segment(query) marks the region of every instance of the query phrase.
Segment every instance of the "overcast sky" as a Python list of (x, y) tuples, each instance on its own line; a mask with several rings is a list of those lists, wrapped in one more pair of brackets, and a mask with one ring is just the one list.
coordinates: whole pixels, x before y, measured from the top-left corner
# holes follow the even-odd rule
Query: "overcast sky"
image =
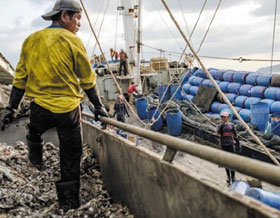
[[(270, 59), (271, 53), (275, 0), (222, 0), (219, 10), (199, 54), (207, 56), (232, 57), (257, 58)], [(51, 10), (56, 0), (0, 0), (1, 9), (0, 32), (0, 51), (11, 63), (15, 68), (18, 61), (22, 44), (25, 38), (31, 33), (50, 25), (50, 22), (44, 21), (41, 17), (41, 15)], [(169, 51), (181, 52), (185, 44), (172, 21), (171, 21), (160, 0), (143, 0), (143, 30), (142, 43)], [(109, 51), (109, 48), (115, 46), (115, 40), (117, 40), (117, 51), (124, 47), (124, 43), (122, 19), (121, 15), (118, 15), (118, 27), (116, 32), (117, 6), (120, 0), (109, 0), (108, 9), (104, 18), (104, 23), (101, 30), (100, 39), (102, 47), (105, 51)], [(186, 34), (189, 35), (187, 30), (186, 23), (190, 32), (191, 32), (203, 4), (204, 0), (167, 0), (168, 5)], [(208, 0), (197, 27), (192, 37), (193, 47), (197, 50), (209, 24), (219, 0)], [(269, 66), (271, 62), (242, 62), (217, 60), (202, 58), (206, 66), (227, 69), (254, 71), (261, 67)], [(108, 0), (84, 0), (95, 29), (98, 32)], [(82, 21), (82, 26), (78, 34), (87, 49), (89, 56), (92, 56), (95, 41), (91, 35), (89, 26), (84, 15)], [(275, 47), (274, 59), (280, 59), (280, 21), (276, 23)], [(146, 60), (152, 57), (160, 56), (159, 52), (143, 46), (144, 56)], [(174, 60), (179, 60), (178, 55), (165, 52), (163, 55)], [(95, 53), (100, 54), (98, 47), (96, 47)], [(279, 19), (279, 9), (277, 14)]]

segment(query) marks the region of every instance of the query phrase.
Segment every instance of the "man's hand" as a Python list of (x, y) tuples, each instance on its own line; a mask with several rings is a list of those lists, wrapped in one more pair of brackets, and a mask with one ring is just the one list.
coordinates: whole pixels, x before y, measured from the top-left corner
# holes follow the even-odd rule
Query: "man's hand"
[(4, 131), (5, 129), (5, 125), (9, 124), (10, 123), (14, 120), (14, 112), (15, 114), (14, 110), (8, 107), (7, 107), (3, 114), (2, 115), (0, 119), (1, 131)]
[(101, 107), (99, 108), (95, 108), (95, 121), (98, 121), (99, 120), (99, 116), (102, 117), (109, 117), (109, 116), (105, 108), (106, 107)]

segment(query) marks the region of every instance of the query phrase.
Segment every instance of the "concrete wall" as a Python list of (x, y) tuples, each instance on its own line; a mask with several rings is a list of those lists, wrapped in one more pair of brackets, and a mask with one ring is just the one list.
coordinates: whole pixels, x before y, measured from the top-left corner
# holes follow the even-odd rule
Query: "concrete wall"
[[(160, 156), (140, 147), (136, 147), (134, 143), (108, 133), (84, 123), (83, 125), (84, 143), (89, 143), (92, 147), (94, 152), (99, 159), (104, 184), (114, 200), (127, 205), (136, 218), (159, 218), (214, 217), (236, 217), (241, 218), (246, 217), (250, 218), (255, 217), (280, 217), (280, 212), (252, 199), (229, 190), (220, 190), (214, 185), (205, 180), (198, 175), (187, 174), (182, 167), (162, 161)], [(96, 143), (97, 136), (101, 137), (100, 143)]]

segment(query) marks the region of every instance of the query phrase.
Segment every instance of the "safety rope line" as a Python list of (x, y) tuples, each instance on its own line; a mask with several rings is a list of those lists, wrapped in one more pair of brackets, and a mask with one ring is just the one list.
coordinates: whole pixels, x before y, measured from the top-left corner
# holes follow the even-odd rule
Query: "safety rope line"
[(188, 26), (185, 16), (184, 12), (182, 7), (181, 0), (177, 0), (179, 1), (179, 5), (183, 18), (186, 28), (188, 34), (190, 37), (190, 32)]
[[(191, 41), (191, 38), (196, 28), (201, 17), (203, 11), (207, 2), (207, 0), (205, 0), (201, 9), (199, 15), (193, 28), (189, 38)], [(188, 45), (186, 45), (183, 51), (179, 60), (179, 62), (180, 62), (182, 58), (185, 53), (186, 49), (187, 49)]]
[(87, 11), (83, 2), (83, 0), (80, 0), (81, 4), (86, 16), (90, 26), (92, 32), (95, 38), (101, 53), (104, 57), (107, 67), (115, 83), (119, 93), (123, 96), (123, 99), (124, 101), (131, 111), (140, 122), (142, 124), (147, 128), (146, 123), (143, 122), (135, 112), (131, 106), (127, 101), (124, 96), (121, 88), (118, 83), (116, 78), (112, 71), (112, 69), (108, 62), (106, 57), (105, 56), (102, 48), (98, 38), (90, 20)]
[(189, 41), (181, 29), (178, 23), (174, 17), (167, 4), (165, 0), (161, 0), (164, 6), (168, 12), (170, 17), (173, 21), (178, 30), (185, 41), (188, 45), (191, 51), (200, 64), (202, 68), (214, 85), (218, 92), (219, 92), (223, 99), (233, 112), (237, 118), (240, 122), (254, 139), (255, 139), (258, 144), (261, 145), (265, 152), (277, 166), (280, 166), (279, 162), (277, 160), (269, 151), (266, 147), (261, 141), (252, 131), (250, 128), (244, 121), (237, 112), (236, 110), (222, 91), (212, 76), (202, 62), (196, 51), (194, 50)]
[(274, 49), (275, 33), (276, 26), (277, 10), (277, 4), (278, 0), (275, 0), (275, 7), (274, 22), (273, 31), (272, 44), (271, 59), (270, 74), (272, 74), (273, 64)]
[(213, 16), (207, 29), (201, 42), (199, 47), (197, 51), (198, 54), (200, 50), (202, 45), (203, 44), (208, 33), (215, 18), (221, 3), (221, 0), (219, 0), (219, 1)]
[(165, 20), (160, 12), (155, 5), (153, 0), (149, 2), (153, 3), (152, 4), (154, 8), (160, 16), (161, 20), (162, 20), (172, 36), (178, 45), (181, 50), (183, 51), (183, 49), (181, 45), (176, 37), (173, 33)]
[[(108, 7), (110, 0), (107, 0), (107, 2), (103, 16), (100, 27), (98, 33), (98, 37), (97, 35), (98, 38), (96, 39), (99, 39), (102, 27), (105, 19), (108, 8)], [(97, 44), (97, 40), (96, 42), (93, 49), (92, 56), (94, 55), (96, 48)]]
[(262, 59), (246, 58), (241, 57), (237, 58), (233, 58), (223, 57), (212, 56), (208, 56), (200, 55), (200, 57), (213, 59), (228, 60), (239, 61), (241, 63), (245, 61), (249, 61), (262, 62), (271, 62), (269, 61), (276, 62), (280, 62), (280, 59), (273, 59), (275, 60), (269, 59)]

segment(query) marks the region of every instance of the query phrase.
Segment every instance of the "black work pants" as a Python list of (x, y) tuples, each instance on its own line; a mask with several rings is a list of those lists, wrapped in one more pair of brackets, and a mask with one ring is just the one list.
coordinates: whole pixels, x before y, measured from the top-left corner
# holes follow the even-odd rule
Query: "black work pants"
[[(235, 178), (235, 171), (228, 168), (225, 168), (227, 175), (228, 179), (232, 179)], [(222, 148), (222, 150), (232, 153), (235, 153), (235, 148), (232, 144), (231, 146), (221, 146)]]
[(61, 181), (64, 182), (80, 179), (80, 164), (82, 153), (82, 144), (80, 122), (80, 110), (79, 106), (75, 109), (67, 113), (54, 113), (40, 106), (32, 101), (30, 111), (30, 119), (28, 135), (27, 137), (33, 142), (41, 142), (42, 140), (41, 135), (46, 131), (51, 128), (56, 127), (59, 139), (60, 145), (59, 144), (60, 156)]
[(126, 60), (122, 60), (120, 61), (119, 70), (119, 76), (121, 76), (122, 68), (124, 68), (124, 76), (128, 75), (127, 74), (127, 61)]

